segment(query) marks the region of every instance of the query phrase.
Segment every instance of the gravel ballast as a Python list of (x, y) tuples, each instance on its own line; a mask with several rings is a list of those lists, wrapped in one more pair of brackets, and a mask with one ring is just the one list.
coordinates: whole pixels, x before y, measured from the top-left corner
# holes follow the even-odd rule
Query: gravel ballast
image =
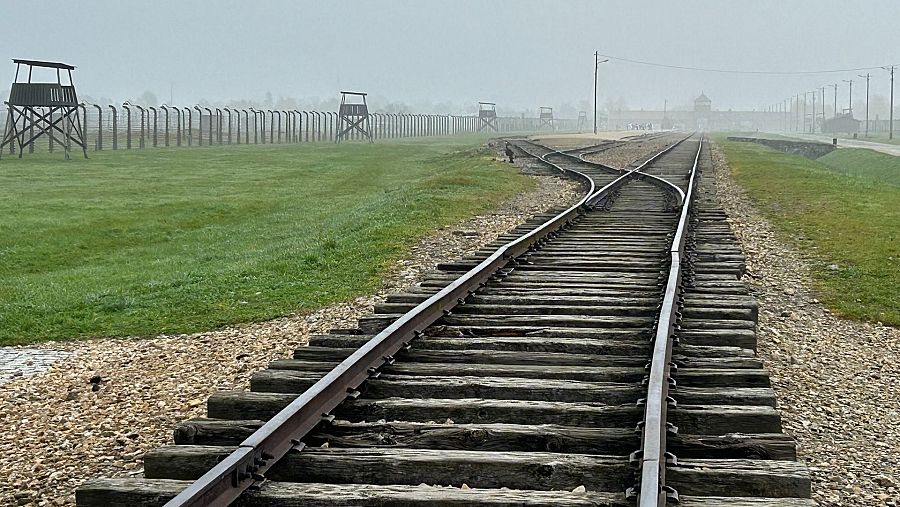
[(654, 138), (637, 138), (623, 145), (616, 146), (599, 152), (587, 154), (584, 159), (617, 168), (627, 168), (635, 166), (669, 146), (685, 136), (674, 133)]
[(785, 431), (797, 440), (799, 454), (811, 468), (814, 499), (822, 506), (900, 505), (900, 369), (900, 330), (878, 324), (836, 318), (819, 302), (811, 280), (809, 262), (766, 221), (732, 178), (722, 151), (715, 146), (713, 152), (716, 184), (720, 201), (730, 218), (731, 225), (747, 256), (747, 280), (759, 301), (759, 354), (771, 374), (782, 414)]

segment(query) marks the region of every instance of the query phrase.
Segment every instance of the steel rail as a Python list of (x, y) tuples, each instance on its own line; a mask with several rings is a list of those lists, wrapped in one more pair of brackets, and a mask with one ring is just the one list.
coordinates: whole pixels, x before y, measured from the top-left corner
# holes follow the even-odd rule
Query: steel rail
[[(539, 158), (545, 162), (550, 163), (545, 157), (556, 154), (572, 158), (581, 162), (605, 169), (624, 173), (630, 177), (647, 178), (675, 194), (678, 200), (678, 208), (683, 205), (685, 198), (685, 194), (679, 187), (665, 179), (646, 173), (642, 172), (643, 168), (652, 163), (660, 157), (685, 141), (693, 137), (693, 133), (675, 142), (649, 158), (645, 160), (638, 166), (633, 169), (628, 169), (618, 168), (595, 162), (582, 158), (592, 151), (577, 155), (567, 152), (571, 150), (556, 150), (542, 146), (543, 147), (552, 151)], [(588, 204), (594, 204), (598, 199), (594, 199), (588, 198)], [(536, 146), (541, 146), (529, 140), (523, 140)]]
[(582, 161), (591, 162), (582, 158), (586, 155), (598, 153), (617, 147), (622, 146), (627, 144), (627, 141), (607, 141), (607, 142), (583, 148), (570, 150), (566, 150), (567, 153), (578, 151), (578, 156)]
[[(587, 164), (604, 169), (617, 173), (627, 172), (628, 170), (610, 166), (600, 163), (586, 160), (569, 152), (574, 150), (556, 150), (527, 139), (508, 138), (510, 140), (518, 142), (523, 142), (545, 149), (550, 150), (550, 152), (542, 156), (538, 156), (523, 149), (526, 153), (547, 163), (551, 163), (543, 157), (554, 155), (559, 155), (573, 158), (578, 161)], [(587, 148), (594, 148), (601, 145), (592, 145)]]
[[(661, 155), (690, 138), (695, 134), (693, 133), (678, 141), (652, 158), (645, 161), (631, 171), (638, 173), (640, 178), (649, 179), (653, 182), (665, 188), (676, 195), (678, 202), (678, 207), (682, 206), (685, 200), (685, 192), (681, 188), (665, 179), (642, 171), (643, 168)], [(604, 150), (597, 150), (581, 153), (577, 157), (584, 162), (601, 165), (604, 167), (615, 169), (621, 171), (628, 171), (628, 169), (620, 169), (590, 161), (584, 159), (584, 156)], [(572, 154), (564, 153), (569, 156), (573, 156)]]
[(699, 159), (703, 146), (703, 138), (701, 137), (691, 170), (687, 190), (684, 194), (678, 223), (670, 250), (671, 261), (662, 304), (654, 338), (643, 421), (641, 448), (632, 458), (640, 460), (641, 479), (637, 494), (639, 507), (665, 507), (668, 498), (677, 499), (677, 492), (665, 484), (666, 462), (675, 463), (675, 457), (666, 451), (666, 434), (671, 426), (667, 421), (668, 404), (675, 402), (669, 397), (672, 348), (675, 328), (680, 317), (678, 310), (678, 301), (682, 275), (682, 260), (691, 204), (693, 197)]
[(591, 202), (612, 192), (629, 178), (628, 172), (598, 190), (592, 178), (583, 173), (540, 159), (561, 171), (585, 180), (589, 189), (578, 202), (527, 234), (502, 246), (477, 266), (402, 316), (363, 345), (241, 443), (237, 449), (167, 503), (166, 507), (207, 506), (227, 506), (254, 484), (265, 480), (264, 473), (288, 452), (302, 450), (304, 445), (301, 440), (324, 419), (331, 420), (330, 412), (348, 397), (354, 398), (360, 394), (357, 389), (363, 382), (380, 374), (380, 368), (393, 362), (393, 355), (405, 348), (430, 325), (449, 312), (458, 304), (480, 287), (498, 270), (570, 224)]

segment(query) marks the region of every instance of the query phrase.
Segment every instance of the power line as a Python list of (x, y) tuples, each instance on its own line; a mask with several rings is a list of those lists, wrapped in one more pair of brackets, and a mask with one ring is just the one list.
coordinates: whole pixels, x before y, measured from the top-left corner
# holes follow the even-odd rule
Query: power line
[(880, 66), (822, 70), (812, 71), (768, 71), (746, 70), (723, 69), (705, 68), (674, 65), (644, 61), (604, 54), (600, 54), (599, 56), (619, 61), (649, 66), (694, 71), (733, 74), (774, 75), (813, 75), (818, 74), (841, 73), (871, 70), (881, 68)]

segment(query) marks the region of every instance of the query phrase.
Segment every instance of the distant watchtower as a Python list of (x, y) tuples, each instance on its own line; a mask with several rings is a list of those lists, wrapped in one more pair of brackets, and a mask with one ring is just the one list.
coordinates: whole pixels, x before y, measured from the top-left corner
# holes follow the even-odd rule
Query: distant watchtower
[[(63, 63), (13, 59), (16, 66), (16, 75), (12, 84), (9, 99), (6, 103), (8, 107), (8, 117), (3, 139), (0, 145), (0, 155), (7, 145), (13, 150), (18, 144), (20, 159), (25, 149), (44, 134), (64, 147), (65, 158), (68, 159), (72, 143), (80, 147), (87, 159), (85, 137), (82, 131), (77, 96), (72, 78), (72, 71), (76, 67)], [(57, 82), (31, 82), (34, 67), (56, 69)], [(28, 67), (28, 82), (18, 83), (20, 70), (23, 65)], [(67, 73), (68, 85), (62, 85), (61, 73), (64, 69)]]
[[(339, 111), (340, 121), (337, 135), (334, 141), (337, 143), (349, 137), (352, 131), (356, 131), (369, 140), (370, 143), (373, 142), (370, 132), (370, 119), (366, 102), (366, 93), (342, 91), (342, 97)], [(348, 102), (348, 98), (355, 100), (358, 102)]]
[(699, 130), (708, 130), (709, 126), (711, 109), (711, 100), (701, 91), (701, 95), (694, 100), (694, 119), (695, 127)]
[(585, 129), (587, 118), (587, 112), (585, 111), (579, 111), (578, 116), (578, 130), (581, 131)]
[(496, 123), (496, 117), (497, 119), (495, 103), (487, 102), (479, 102), (479, 126), (477, 130), (480, 131), (487, 129), (497, 132), (498, 130)]
[(542, 128), (545, 126), (552, 130), (554, 120), (552, 107), (540, 106), (539, 116), (540, 122), (540, 127)]
[(706, 93), (701, 92), (701, 95), (695, 99), (694, 104), (694, 111), (707, 113), (711, 111), (711, 100), (704, 94)]

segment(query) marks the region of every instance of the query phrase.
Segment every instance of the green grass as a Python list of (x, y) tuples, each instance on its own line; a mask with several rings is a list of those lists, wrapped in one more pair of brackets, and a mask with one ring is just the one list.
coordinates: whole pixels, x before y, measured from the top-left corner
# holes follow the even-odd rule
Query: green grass
[(534, 184), (481, 147), (483, 138), (467, 138), (373, 144), (244, 146), (89, 153), (91, 160), (62, 161), (62, 153), (26, 155), (22, 161), (5, 156), (0, 162), (0, 345), (53, 339), (191, 332), (313, 309), (375, 290), (383, 271), (422, 235), (485, 209)]
[(843, 148), (816, 159), (821, 163), (838, 173), (876, 183), (895, 185), (900, 185), (900, 157), (866, 149)]
[[(900, 325), (900, 187), (880, 183), (883, 176), (878, 169), (868, 176), (866, 166), (852, 165), (868, 158), (851, 154), (839, 160), (845, 172), (854, 176), (840, 174), (825, 164), (799, 156), (789, 155), (752, 143), (729, 142), (722, 137), (717, 140), (724, 149), (733, 175), (748, 192), (754, 202), (774, 224), (784, 237), (789, 239), (814, 260), (813, 273), (822, 301), (839, 314), (848, 317)], [(828, 268), (836, 263), (838, 270)]]

